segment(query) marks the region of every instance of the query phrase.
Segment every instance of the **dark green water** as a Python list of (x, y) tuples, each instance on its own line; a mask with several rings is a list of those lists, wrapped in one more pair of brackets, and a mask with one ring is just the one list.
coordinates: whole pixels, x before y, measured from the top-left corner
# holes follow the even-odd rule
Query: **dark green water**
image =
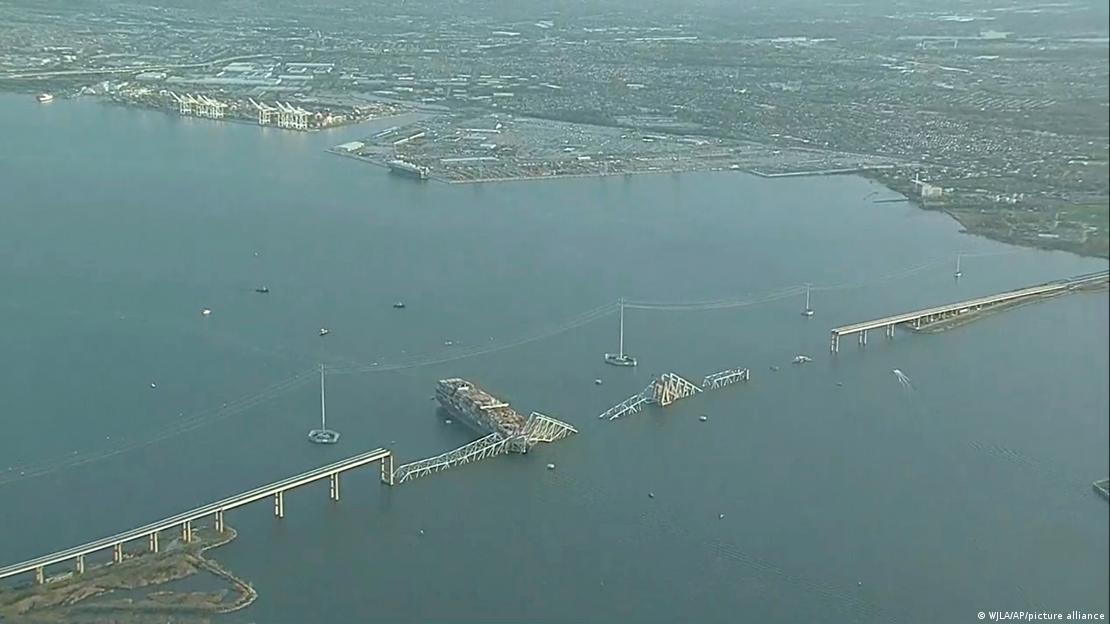
[[(439, 420), (429, 399), (438, 377), (468, 377), (527, 411), (538, 410), (576, 424), (581, 435), (523, 456), (501, 457), (387, 490), (371, 470), (345, 478), (342, 502), (331, 504), (324, 483), (290, 494), (280, 523), (264, 501), (229, 516), (241, 538), (216, 554), (260, 590), (260, 601), (231, 620), (266, 622), (616, 622), (970, 622), (978, 610), (1108, 611), (1108, 508), (1089, 485), (1108, 474), (1108, 306), (1105, 291), (1027, 306), (939, 335), (877, 338), (862, 352), (849, 342), (836, 359), (827, 355), (827, 330), (835, 325), (1105, 268), (1106, 262), (1007, 246), (963, 235), (947, 216), (864, 198), (882, 188), (855, 177), (767, 180), (729, 173), (458, 186), (416, 183), (322, 151), (368, 132), (365, 128), (304, 135), (108, 107), (87, 99), (38, 105), (28, 96), (0, 96), (0, 563), (10, 563), (125, 529), (363, 450), (387, 445), (406, 461), (470, 441), (474, 434)], [(625, 338), (642, 365), (633, 371), (605, 367), (600, 354), (616, 347), (616, 315), (520, 346), (438, 365), (365, 373), (351, 369), (508, 343), (541, 333), (618, 298), (667, 301), (756, 298), (807, 282), (815, 283), (815, 318), (801, 317), (802, 296), (704, 311), (629, 310)], [(734, 365), (752, 368), (753, 381), (613, 423), (595, 416), (669, 369), (693, 379)], [(337, 447), (313, 447), (304, 438), (319, 416), (313, 366), (330, 362), (328, 421), (344, 434)], [(951, 277), (955, 253), (965, 252), (963, 280)], [(788, 364), (797, 352), (815, 357), (806, 367)], [(903, 388), (891, 370), (908, 374), (913, 388)], [(308, 370), (300, 382), (267, 390)]]

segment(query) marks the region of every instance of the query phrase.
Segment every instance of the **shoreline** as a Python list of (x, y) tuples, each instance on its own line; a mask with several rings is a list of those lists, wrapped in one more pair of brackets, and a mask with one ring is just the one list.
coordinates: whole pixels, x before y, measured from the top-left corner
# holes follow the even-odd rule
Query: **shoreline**
[[(752, 168), (727, 169), (694, 167), (660, 170), (649, 170), (607, 173), (597, 172), (523, 176), (494, 177), (459, 180), (432, 174), (427, 180), (448, 184), (471, 184), (537, 181), (556, 179), (626, 176), (638, 175), (712, 172), (716, 173), (737, 171), (768, 179), (799, 177), (842, 175), (857, 175), (882, 185), (885, 189), (903, 196), (905, 201), (924, 211), (942, 212), (957, 223), (963, 233), (1022, 248), (1065, 252), (1081, 258), (1096, 258), (1110, 260), (1110, 251), (1092, 250), (1079, 243), (1048, 238), (1043, 240), (1005, 235), (989, 228), (969, 223), (967, 217), (950, 205), (929, 206), (910, 193), (904, 184), (898, 184), (881, 174), (897, 169), (892, 165), (876, 165), (878, 166), (775, 173), (768, 173)], [(99, 97), (102, 101), (124, 108), (160, 111), (167, 114), (171, 112), (163, 108), (142, 106), (138, 104), (118, 101), (108, 97)], [(325, 148), (326, 152), (382, 167), (388, 170), (386, 165), (371, 158), (342, 152), (333, 148)], [(272, 126), (257, 126), (301, 133), (320, 132), (321, 128), (302, 130)], [(224, 117), (210, 121), (226, 121), (248, 125), (257, 125), (249, 120)], [(355, 126), (371, 119), (327, 128), (328, 130)], [(5, 89), (0, 86), (0, 92), (14, 94), (23, 93), (19, 90)], [(171, 115), (200, 119), (210, 119), (202, 117)]]
[[(132, 554), (119, 563), (104, 563), (87, 569), (83, 575), (66, 572), (46, 579), (44, 584), (18, 589), (0, 590), (0, 598), (5, 599), (0, 611), (0, 621), (7, 616), (29, 622), (72, 621), (95, 622), (121, 615), (139, 618), (157, 613), (175, 614), (184, 618), (197, 618), (238, 611), (251, 605), (260, 596), (250, 583), (240, 578), (205, 554), (235, 540), (239, 533), (229, 525), (222, 535), (206, 527), (197, 529), (199, 544), (189, 544), (174, 538), (163, 552)], [(117, 592), (125, 592), (155, 588), (193, 576), (204, 570), (230, 586), (208, 592), (175, 591), (171, 589), (143, 593), (136, 597), (106, 598)]]

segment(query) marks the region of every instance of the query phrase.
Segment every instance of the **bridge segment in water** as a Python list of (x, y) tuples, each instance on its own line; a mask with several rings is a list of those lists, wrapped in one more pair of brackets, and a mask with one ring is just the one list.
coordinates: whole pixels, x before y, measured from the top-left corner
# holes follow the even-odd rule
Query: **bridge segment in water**
[(893, 338), (897, 325), (907, 324), (916, 329), (931, 323), (990, 308), (1015, 303), (1024, 300), (1053, 295), (1105, 283), (1110, 279), (1110, 271), (1101, 271), (997, 294), (920, 310), (885, 317), (835, 328), (831, 330), (830, 350), (833, 354), (839, 352), (840, 338), (854, 334), (858, 336), (858, 341), (861, 346), (867, 344), (868, 332), (873, 330), (884, 329), (886, 337)]
[(87, 555), (110, 549), (113, 554), (113, 562), (118, 563), (124, 560), (124, 544), (146, 538), (150, 552), (159, 552), (159, 533), (176, 528), (181, 531), (182, 540), (187, 542), (192, 539), (192, 522), (212, 517), (217, 531), (224, 532), (224, 514), (228, 511), (265, 498), (273, 497), (275, 517), (284, 517), (284, 494), (292, 489), (327, 478), (330, 483), (329, 493), (332, 500), (339, 501), (340, 474), (376, 462), (381, 462), (381, 481), (393, 485), (393, 456), (391, 450), (379, 448), (266, 485), (130, 530), (60, 551), (18, 563), (0, 567), (0, 579), (31, 572), (35, 574), (35, 582), (40, 584), (45, 581), (46, 566), (72, 561), (77, 574), (85, 572), (85, 559)]

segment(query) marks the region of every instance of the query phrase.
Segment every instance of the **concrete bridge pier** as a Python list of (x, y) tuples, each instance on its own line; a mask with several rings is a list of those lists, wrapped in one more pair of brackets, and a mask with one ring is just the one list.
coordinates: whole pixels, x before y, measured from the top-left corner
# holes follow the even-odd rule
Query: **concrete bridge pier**
[(150, 552), (155, 553), (159, 552), (159, 534), (156, 532), (149, 534), (149, 548)]
[(860, 346), (866, 346), (867, 342), (867, 330), (861, 330), (858, 335), (858, 342)]
[(118, 543), (113, 546), (113, 562), (118, 563), (122, 562), (124, 557), (123, 548), (123, 543)]
[(284, 517), (284, 490), (280, 490), (275, 493), (274, 506), (274, 513), (275, 517), (280, 518)]
[(886, 338), (895, 338), (895, 324), (891, 324), (886, 327)]
[(834, 333), (831, 337), (830, 342), (830, 352), (834, 353), (838, 353), (839, 349), (839, 335)]
[(225, 531), (224, 510), (217, 510), (215, 513), (215, 527), (218, 533), (222, 533)]
[(337, 502), (340, 498), (340, 477), (339, 473), (333, 473), (330, 477), (330, 499)]
[(76, 559), (75, 570), (77, 574), (83, 574), (85, 571), (85, 555), (78, 555)]
[(182, 525), (182, 542), (188, 543), (192, 541), (192, 532), (191, 521), (186, 520)]
[(382, 458), (381, 463), (381, 481), (391, 486), (394, 485), (394, 478), (393, 474), (394, 472), (393, 457), (391, 453)]
[(45, 581), (45, 574), (43, 565), (35, 568), (35, 578), (34, 580), (35, 584), (43, 584)]

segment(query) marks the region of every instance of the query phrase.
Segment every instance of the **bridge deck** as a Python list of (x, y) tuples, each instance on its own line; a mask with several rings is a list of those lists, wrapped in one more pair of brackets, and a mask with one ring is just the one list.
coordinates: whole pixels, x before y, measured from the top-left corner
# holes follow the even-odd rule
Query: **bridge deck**
[(1061, 291), (1085, 284), (1106, 280), (1110, 273), (1105, 271), (1068, 279), (1056, 281), (997, 294), (920, 310), (885, 317), (831, 329), (832, 335), (841, 336), (912, 321), (919, 318), (948, 313), (971, 307), (991, 305), (1022, 298)]
[(63, 562), (161, 531), (180, 526), (184, 523), (211, 515), (218, 511), (226, 511), (326, 477), (384, 459), (392, 453), (387, 449), (379, 448), (266, 485), (127, 531), (23, 562), (0, 567), (0, 579), (32, 571), (37, 568)]

